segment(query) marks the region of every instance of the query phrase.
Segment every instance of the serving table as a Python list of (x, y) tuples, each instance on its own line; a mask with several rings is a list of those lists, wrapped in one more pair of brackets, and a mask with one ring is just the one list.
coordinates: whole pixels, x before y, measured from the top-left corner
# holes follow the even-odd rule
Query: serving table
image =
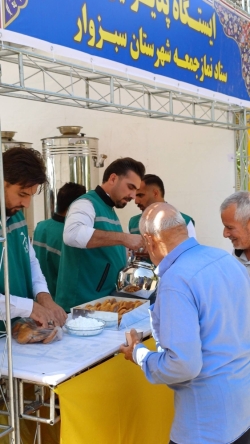
[[(115, 331), (105, 329), (100, 335), (89, 337), (80, 337), (64, 334), (62, 341), (54, 342), (45, 345), (40, 343), (21, 345), (13, 341), (12, 348), (17, 410), (20, 418), (36, 423), (36, 442), (47, 444), (56, 441), (43, 440), (41, 432), (41, 424), (55, 425), (61, 417), (61, 423), (60, 444), (65, 444), (71, 442), (75, 444), (103, 444), (135, 444), (140, 443), (153, 444), (157, 435), (157, 443), (168, 443), (170, 426), (173, 418), (173, 395), (171, 390), (164, 386), (152, 386), (145, 378), (139, 367), (125, 360), (123, 354), (118, 354), (119, 348), (125, 341), (125, 330)], [(149, 317), (129, 327), (144, 331), (144, 338), (149, 337), (150, 333)], [(1, 364), (1, 376), (7, 378), (7, 356)], [(33, 388), (35, 395), (31, 401), (25, 394), (25, 386)], [(17, 424), (17, 444), (21, 443), (19, 423)], [(149, 348), (153, 346), (154, 342), (152, 338), (145, 342)], [(4, 339), (0, 341), (0, 353), (3, 352), (5, 341)], [(60, 417), (58, 401), (57, 396), (60, 402)], [(163, 440), (158, 440), (161, 435)]]

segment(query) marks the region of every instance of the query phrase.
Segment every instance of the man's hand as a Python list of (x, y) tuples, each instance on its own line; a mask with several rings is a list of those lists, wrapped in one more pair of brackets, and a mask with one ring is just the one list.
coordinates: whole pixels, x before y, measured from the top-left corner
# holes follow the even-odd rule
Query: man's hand
[(131, 250), (137, 250), (140, 248), (144, 248), (145, 246), (144, 240), (142, 236), (138, 234), (131, 234), (123, 233), (124, 235), (124, 246)]
[(49, 325), (57, 326), (61, 326), (61, 327), (65, 324), (67, 317), (67, 315), (65, 311), (58, 305), (54, 302), (50, 294), (48, 293), (40, 292), (42, 293), (38, 293), (36, 297), (38, 304), (42, 306), (49, 314), (47, 320), (48, 322), (49, 320)]
[(40, 324), (44, 328), (53, 328), (53, 325), (50, 325), (49, 323), (51, 319), (51, 316), (49, 310), (46, 309), (36, 302), (34, 302), (33, 305), (33, 309), (30, 315), (30, 317)]
[(131, 344), (129, 345), (121, 345), (120, 348), (120, 352), (124, 354), (126, 360), (130, 360), (131, 362), (135, 363), (132, 356), (134, 348), (139, 342), (140, 344), (140, 339), (135, 329), (131, 329), (130, 332), (131, 340)]

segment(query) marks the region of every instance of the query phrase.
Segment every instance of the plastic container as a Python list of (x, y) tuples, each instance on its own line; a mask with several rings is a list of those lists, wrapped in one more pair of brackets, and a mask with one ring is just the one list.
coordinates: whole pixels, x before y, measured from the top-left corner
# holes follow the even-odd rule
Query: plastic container
[(98, 324), (98, 325), (94, 327), (73, 327), (69, 325), (66, 323), (64, 326), (66, 332), (71, 335), (78, 336), (94, 336), (99, 334), (102, 333), (103, 330), (105, 326), (105, 322), (101, 320), (97, 319), (96, 320)]

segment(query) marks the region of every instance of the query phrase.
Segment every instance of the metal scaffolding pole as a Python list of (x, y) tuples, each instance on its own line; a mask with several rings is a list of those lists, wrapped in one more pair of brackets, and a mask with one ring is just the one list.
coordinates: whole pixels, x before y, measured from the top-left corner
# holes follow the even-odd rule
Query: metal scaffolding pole
[(1, 212), (1, 220), (2, 236), (0, 239), (0, 241), (3, 245), (3, 255), (4, 277), (5, 298), (5, 302), (6, 314), (5, 316), (7, 353), (8, 365), (8, 398), (6, 408), (8, 409), (9, 417), (9, 424), (8, 426), (0, 424), (0, 438), (10, 433), (11, 443), (15, 444), (15, 421), (14, 398), (13, 370), (12, 353), (11, 330), (10, 300), (9, 285), (8, 260), (7, 240), (6, 219), (5, 199), (4, 190), (4, 179), (3, 168), (2, 151), (1, 128), (1, 122), (0, 125), (0, 190)]
[(249, 182), (250, 184), (249, 175), (249, 129), (250, 131), (249, 122), (249, 115), (247, 114), (247, 110), (245, 110), (236, 117), (240, 121), (240, 125), (243, 129), (235, 131), (235, 187), (236, 191), (241, 190), (249, 191)]

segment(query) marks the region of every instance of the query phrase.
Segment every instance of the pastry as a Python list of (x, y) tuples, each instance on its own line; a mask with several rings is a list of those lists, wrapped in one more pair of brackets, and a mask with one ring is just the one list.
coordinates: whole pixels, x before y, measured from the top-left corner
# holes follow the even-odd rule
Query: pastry
[[(102, 303), (98, 302), (97, 302), (93, 304), (88, 304), (84, 307), (85, 309), (93, 311), (93, 310), (110, 312), (117, 313), (118, 313), (118, 324), (120, 324), (121, 318), (123, 314), (127, 313), (140, 306), (143, 302), (139, 301), (141, 300), (131, 301), (121, 300), (119, 301), (115, 298), (106, 298)], [(127, 288), (129, 287), (133, 289), (133, 291), (139, 291), (137, 290), (141, 288), (138, 286), (133, 286), (131, 285), (124, 288), (128, 291)], [(130, 292), (132, 292), (131, 289)]]
[(141, 287), (137, 285), (127, 285), (127, 286), (123, 288), (123, 292), (124, 291), (131, 293), (136, 292), (142, 289), (141, 288)]

